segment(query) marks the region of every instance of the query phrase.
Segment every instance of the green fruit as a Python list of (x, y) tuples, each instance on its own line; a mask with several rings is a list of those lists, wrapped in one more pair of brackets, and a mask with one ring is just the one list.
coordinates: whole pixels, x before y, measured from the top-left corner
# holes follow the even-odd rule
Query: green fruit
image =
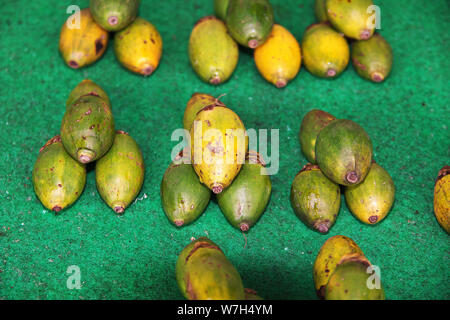
[(263, 213), (269, 201), (271, 193), (271, 182), (270, 177), (267, 173), (263, 162), (259, 154), (254, 151), (249, 151), (247, 155), (247, 161), (242, 167), (238, 175), (229, 187), (219, 194), (217, 196), (219, 206), (224, 215), (231, 224), (242, 231), (248, 231), (258, 220)]
[(310, 163), (314, 164), (316, 163), (315, 150), (315, 146), (317, 137), (320, 131), (330, 123), (336, 119), (333, 115), (321, 110), (313, 109), (306, 114), (303, 119), (301, 125), (299, 134), (299, 138), (302, 152)]
[(340, 190), (339, 186), (327, 178), (321, 171), (317, 165), (306, 164), (303, 168), (295, 177), (291, 187), (290, 198), (291, 204), (297, 216), (308, 226), (321, 233), (327, 233), (335, 222), (340, 209)]
[(182, 294), (189, 300), (244, 300), (245, 296), (244, 289), (240, 275), (218, 246), (213, 242), (206, 238), (199, 238), (185, 247), (179, 256), (176, 265), (176, 277), (179, 288)]
[(273, 8), (268, 0), (230, 0), (229, 3), (226, 18), (226, 23), (231, 36), (240, 44), (251, 49), (255, 49), (265, 41), (271, 32), (274, 21)]
[(245, 293), (245, 300), (265, 300), (259, 296), (255, 290), (246, 288), (244, 289)]
[(229, 3), (229, 0), (214, 0), (214, 11), (216, 16), (220, 19), (224, 21), (226, 18), (227, 11)]
[(95, 171), (97, 188), (103, 200), (117, 213), (122, 213), (137, 196), (139, 193), (143, 183), (145, 172), (144, 163), (141, 150), (135, 140), (129, 134), (122, 131), (117, 131), (115, 136), (113, 145), (106, 155), (97, 161)]
[(106, 30), (115, 32), (123, 29), (133, 22), (137, 15), (140, 3), (140, 0), (90, 0), (90, 9), (93, 16), (95, 20), (100, 26)]
[(347, 186), (356, 185), (363, 181), (369, 171), (372, 161), (373, 148), (372, 143), (368, 135), (360, 125), (350, 120), (342, 119), (334, 121), (321, 130), (317, 138), (315, 151), (317, 163), (325, 175), (330, 179), (336, 183)]
[(328, 21), (327, 13), (326, 8), (326, 0), (315, 0), (315, 13), (316, 17), (319, 22), (323, 22)]
[(85, 79), (78, 84), (72, 91), (69, 96), (66, 102), (66, 109), (74, 102), (80, 98), (81, 96), (90, 94), (98, 96), (104, 100), (110, 107), (111, 104), (108, 96), (106, 92), (97, 84), (91, 80)]
[(82, 96), (67, 108), (62, 120), (61, 129), (61, 139), (68, 153), (75, 159), (82, 163), (88, 163), (96, 160), (100, 158), (108, 151), (112, 144), (114, 139), (114, 120), (109, 105), (101, 98), (93, 94), (89, 94)]
[(352, 42), (352, 54), (351, 54), (353, 66), (359, 75), (364, 78), (376, 82), (382, 82), (387, 78), (392, 68), (393, 58), (393, 54), (392, 49), (388, 42), (379, 34), (377, 33), (368, 40), (363, 40)]
[(183, 128), (189, 131), (196, 116), (199, 111), (205, 107), (212, 105), (220, 105), (224, 106), (224, 104), (214, 97), (208, 94), (198, 93), (194, 93), (191, 97), (187, 104), (184, 115), (183, 120)]
[(86, 172), (85, 165), (81, 164), (72, 158), (65, 150), (62, 143), (59, 135), (51, 139), (40, 149), (39, 154), (33, 169), (32, 178), (35, 192), (42, 204), (47, 208), (53, 211), (58, 212), (73, 204), (80, 196), (84, 188), (86, 180)]

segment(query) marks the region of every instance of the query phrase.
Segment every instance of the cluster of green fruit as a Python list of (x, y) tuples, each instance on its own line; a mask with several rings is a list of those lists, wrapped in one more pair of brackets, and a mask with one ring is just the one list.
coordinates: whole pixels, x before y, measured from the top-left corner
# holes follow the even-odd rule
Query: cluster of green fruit
[[(219, 207), (229, 222), (235, 227), (247, 232), (258, 220), (263, 213), (270, 198), (271, 190), (271, 183), (269, 175), (264, 174), (265, 170), (264, 162), (259, 154), (253, 150), (248, 151), (248, 138), (245, 132), (245, 127), (238, 115), (216, 98), (208, 94), (194, 93), (187, 104), (183, 119), (183, 127), (190, 136), (188, 148), (181, 152), (168, 167), (162, 179), (160, 195), (163, 208), (169, 220), (178, 227), (184, 226), (198, 218), (202, 214), (209, 202), (212, 192), (216, 194)], [(214, 135), (208, 134), (215, 131)]]
[(145, 169), (141, 150), (133, 138), (127, 133), (115, 129), (110, 101), (106, 93), (100, 86), (89, 80), (83, 80), (70, 94), (66, 104), (66, 110), (62, 120), (60, 134), (49, 140), (40, 150), (32, 172), (32, 179), (35, 192), (43, 205), (50, 210), (58, 212), (68, 207), (78, 199), (83, 191), (86, 181), (86, 164), (95, 162), (95, 172), (97, 188), (103, 200), (117, 213), (123, 213), (127, 206), (136, 198), (143, 184)]
[(336, 220), (340, 207), (340, 186), (343, 186), (346, 203), (350, 210), (361, 222), (373, 225), (384, 219), (389, 212), (394, 202), (395, 196), (395, 188), (392, 179), (386, 170), (376, 163), (373, 158), (373, 147), (369, 136), (361, 126), (351, 120), (343, 119), (337, 119), (332, 115), (322, 110), (312, 110), (305, 115), (301, 124), (299, 136), (302, 151), (309, 162), (295, 177), (292, 184), (290, 198), (293, 209), (299, 218), (308, 226), (322, 233), (327, 233)]
[(128, 70), (146, 76), (150, 75), (157, 69), (162, 53), (162, 39), (157, 29), (152, 24), (141, 17), (137, 17), (140, 0), (123, 1), (119, 0), (90, 0), (90, 7), (82, 10), (68, 18), (61, 29), (59, 47), (62, 56), (69, 67), (76, 69), (92, 64), (102, 56), (106, 49), (109, 38), (108, 32), (115, 32), (114, 39), (114, 51), (119, 62)]

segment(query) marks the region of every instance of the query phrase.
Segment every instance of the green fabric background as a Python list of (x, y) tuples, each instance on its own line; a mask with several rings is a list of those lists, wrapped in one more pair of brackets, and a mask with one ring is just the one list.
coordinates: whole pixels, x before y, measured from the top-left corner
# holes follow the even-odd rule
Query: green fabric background
[[(351, 66), (334, 82), (315, 78), (303, 68), (295, 80), (282, 90), (266, 83), (257, 72), (250, 52), (241, 50), (239, 63), (232, 79), (217, 88), (201, 82), (190, 67), (187, 52), (188, 39), (193, 25), (198, 19), (213, 12), (212, 0), (186, 0), (142, 1), (140, 14), (158, 27), (164, 42), (164, 52), (160, 66), (150, 78), (144, 78), (126, 71), (116, 61), (111, 44), (101, 60), (88, 68), (73, 70), (65, 66), (58, 52), (59, 31), (67, 16), (66, 9), (70, 4), (88, 5), (88, 1), (48, 0), (44, 1), (0, 0), (0, 149), (0, 299), (182, 299), (173, 274), (177, 255), (192, 237), (208, 236), (219, 245), (239, 271), (247, 287), (255, 289), (266, 299), (316, 299), (312, 276), (312, 264), (323, 242), (333, 235), (341, 234), (351, 237), (358, 243), (372, 263), (379, 266), (388, 299), (450, 299), (449, 237), (438, 224), (433, 214), (433, 186), (439, 169), (450, 162), (450, 117), (448, 80), (450, 43), (449, 4), (448, 0), (380, 0), (375, 2), (381, 7), (382, 34), (392, 45), (396, 57), (391, 77), (383, 84), (373, 84), (358, 77)], [(194, 224), (179, 230), (167, 221), (160, 204), (159, 189), (162, 176), (170, 161), (170, 153), (175, 144), (170, 138), (173, 130), (182, 127), (182, 117), (186, 103), (193, 92), (203, 92), (215, 95), (228, 94), (221, 100), (238, 113), (248, 129), (280, 129), (280, 171), (272, 178), (273, 190), (270, 204), (258, 224), (245, 236), (228, 224), (214, 200)], [(33, 192), (31, 173), (40, 147), (50, 138), (58, 134), (68, 94), (83, 78), (89, 78), (100, 84), (110, 95), (117, 128), (128, 131), (142, 147), (146, 164), (145, 183), (139, 197), (148, 196), (130, 207), (123, 216), (117, 216), (102, 201), (96, 190), (94, 171), (89, 170), (85, 192), (71, 208), (57, 215), (44, 209)], [(294, 214), (289, 201), (290, 185), (297, 172), (307, 162), (301, 153), (297, 135), (302, 117), (313, 108), (321, 108), (340, 118), (352, 119), (364, 127), (373, 140), (375, 159), (392, 174), (397, 190), (395, 205), (388, 217), (376, 227), (363, 225), (350, 214), (343, 200), (337, 222), (327, 236), (309, 230)], [(272, 0), (276, 21), (286, 27), (300, 40), (306, 27), (314, 21), (313, 0)], [(67, 268), (72, 265), (80, 266), (82, 288), (71, 290), (66, 287)]]

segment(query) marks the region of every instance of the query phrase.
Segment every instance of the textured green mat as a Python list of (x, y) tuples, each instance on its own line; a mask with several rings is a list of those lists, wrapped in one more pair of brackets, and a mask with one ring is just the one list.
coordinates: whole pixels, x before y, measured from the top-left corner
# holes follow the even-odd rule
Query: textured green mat
[[(240, 272), (247, 287), (254, 288), (266, 299), (316, 299), (312, 278), (312, 265), (319, 248), (328, 237), (338, 234), (350, 236), (359, 244), (371, 262), (380, 267), (388, 299), (450, 299), (449, 237), (436, 222), (432, 205), (434, 180), (440, 168), (450, 161), (450, 115), (448, 82), (450, 41), (449, 4), (447, 0), (375, 1), (381, 6), (382, 32), (395, 51), (394, 68), (390, 78), (383, 84), (376, 85), (359, 78), (351, 66), (338, 80), (328, 81), (315, 78), (304, 69), (287, 88), (280, 90), (265, 82), (258, 73), (248, 52), (241, 51), (239, 64), (230, 82), (216, 88), (203, 83), (196, 77), (189, 64), (187, 46), (191, 28), (198, 18), (212, 13), (212, 0), (188, 0), (142, 1), (140, 14), (157, 26), (164, 40), (164, 52), (160, 67), (149, 79), (126, 72), (116, 61), (111, 46), (101, 60), (90, 67), (75, 72), (65, 66), (58, 53), (59, 29), (67, 17), (66, 8), (73, 3), (86, 8), (88, 1), (50, 1), (0, 0), (0, 129), (2, 133), (0, 163), (0, 299), (181, 299), (174, 276), (174, 268), (178, 253), (193, 237), (208, 236), (219, 244)], [(191, 226), (179, 230), (169, 224), (160, 206), (159, 189), (161, 178), (170, 160), (172, 130), (181, 127), (184, 108), (192, 93), (197, 91), (218, 95), (226, 93), (222, 100), (240, 115), (247, 128), (280, 129), (280, 172), (272, 177), (273, 189), (271, 201), (262, 219), (245, 237), (226, 222), (213, 200), (204, 215)], [(96, 190), (93, 169), (89, 172), (85, 191), (76, 204), (58, 216), (44, 209), (34, 194), (31, 179), (31, 172), (40, 147), (58, 132), (69, 91), (84, 78), (89, 78), (99, 83), (110, 95), (117, 127), (130, 133), (142, 147), (147, 169), (144, 186), (139, 197), (148, 196), (130, 207), (124, 216), (118, 217), (103, 203)], [(389, 171), (397, 187), (395, 206), (387, 219), (375, 227), (366, 226), (356, 220), (342, 203), (340, 216), (328, 235), (321, 235), (308, 229), (295, 216), (289, 202), (290, 183), (305, 161), (300, 151), (297, 135), (302, 117), (312, 108), (321, 108), (340, 118), (349, 118), (361, 124), (373, 139), (376, 160)], [(273, 0), (276, 21), (284, 25), (300, 40), (306, 27), (314, 21), (312, 0)], [(67, 267), (77, 264), (81, 271), (82, 289), (67, 289)]]

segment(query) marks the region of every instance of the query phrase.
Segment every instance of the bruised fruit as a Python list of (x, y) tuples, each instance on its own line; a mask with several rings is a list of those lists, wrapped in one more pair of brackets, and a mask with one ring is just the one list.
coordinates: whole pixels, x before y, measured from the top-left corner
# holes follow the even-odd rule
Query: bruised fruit
[(214, 97), (208, 94), (198, 93), (194, 93), (191, 97), (187, 104), (184, 115), (183, 120), (183, 126), (185, 130), (190, 130), (193, 122), (198, 112), (205, 107), (213, 104), (224, 105), (224, 104)]
[(364, 78), (376, 82), (382, 82), (387, 78), (392, 68), (393, 56), (392, 48), (389, 44), (380, 34), (377, 33), (368, 40), (362, 40), (353, 42), (351, 48), (352, 53), (351, 54), (353, 66), (359, 75)]
[(323, 22), (328, 21), (327, 13), (326, 8), (326, 0), (315, 0), (315, 14), (316, 18), (319, 22)]
[[(108, 32), (100, 27), (93, 19), (89, 9), (87, 8), (69, 17), (62, 27), (60, 35), (59, 50), (64, 60), (69, 67), (76, 69), (89, 65), (96, 61), (102, 56), (106, 49), (108, 42)], [(79, 22), (79, 28), (74, 23)]]
[(157, 68), (161, 58), (163, 45), (161, 36), (155, 26), (141, 17), (137, 17), (130, 25), (121, 31), (116, 33), (114, 39), (114, 48), (115, 54), (119, 62), (127, 69), (135, 73), (146, 76), (150, 76)]
[(245, 293), (245, 300), (262, 300), (264, 299), (260, 297), (255, 290), (246, 288), (244, 289)]
[(348, 43), (344, 37), (333, 29), (326, 23), (319, 23), (309, 26), (306, 30), (302, 42), (303, 62), (308, 71), (317, 77), (326, 78), (334, 78), (341, 74), (346, 68), (348, 64), (350, 56), (350, 51)]
[(84, 188), (86, 180), (86, 172), (85, 165), (81, 164), (72, 158), (65, 150), (62, 143), (59, 135), (51, 139), (40, 149), (39, 154), (33, 169), (32, 175), (32, 179), (35, 192), (42, 204), (47, 208), (55, 212), (59, 212), (74, 203), (80, 196)]
[(229, 4), (229, 0), (214, 0), (214, 10), (216, 17), (217, 17), (222, 20), (225, 21), (228, 7)]
[(280, 25), (275, 24), (267, 40), (255, 49), (254, 54), (255, 63), (261, 75), (269, 82), (280, 88), (286, 86), (289, 81), (296, 77), (301, 67), (301, 49), (295, 37), (286, 29)]
[(102, 157), (110, 148), (114, 140), (115, 130), (113, 117), (109, 105), (101, 98), (92, 94), (81, 96), (81, 97), (73, 103), (67, 108), (62, 120), (61, 129), (61, 139), (68, 153), (75, 159), (82, 163), (88, 163), (96, 160)]
[(270, 33), (274, 22), (274, 18), (272, 6), (268, 0), (230, 0), (229, 3), (226, 18), (226, 25), (232, 37), (241, 45), (254, 49), (261, 45), (266, 40)]
[(229, 79), (236, 67), (239, 57), (239, 53), (238, 46), (228, 33), (224, 22), (213, 16), (208, 16), (199, 20), (195, 25), (191, 33), (189, 41), (189, 56), (192, 67), (197, 74), (203, 81), (216, 85), (224, 82)]
[(389, 212), (394, 202), (395, 196), (395, 187), (392, 179), (387, 171), (375, 162), (373, 162), (369, 171), (365, 179), (359, 185), (346, 187), (344, 193), (346, 202), (348, 207), (353, 214), (357, 218), (362, 222), (368, 224), (376, 224), (385, 218)]
[(106, 92), (97, 84), (91, 80), (85, 79), (80, 82), (72, 91), (69, 96), (66, 102), (66, 109), (74, 102), (80, 98), (81, 96), (90, 94), (98, 96), (104, 100), (109, 106), (111, 106), (109, 98)]
[(246, 162), (238, 175), (230, 186), (217, 196), (219, 206), (224, 215), (231, 224), (242, 231), (248, 231), (258, 220), (263, 213), (269, 201), (271, 193), (271, 181), (269, 176), (266, 171), (264, 162), (258, 153), (254, 151), (249, 151), (246, 157)]
[(290, 198), (291, 204), (297, 216), (309, 227), (321, 233), (327, 233), (335, 222), (340, 209), (340, 190), (339, 186), (327, 178), (321, 171), (317, 165), (306, 164), (294, 179), (291, 187)]
[(444, 166), (440, 171), (437, 179), (435, 184), (434, 193), (434, 211), (436, 218), (438, 222), (447, 233), (450, 233), (450, 166)]
[(106, 155), (97, 161), (95, 170), (96, 182), (97, 188), (103, 200), (117, 213), (123, 213), (132, 201), (136, 198), (140, 191), (144, 180), (145, 170), (142, 153), (137, 143), (129, 134), (122, 131), (117, 131), (115, 136), (113, 145)]
[(106, 30), (114, 32), (121, 30), (126, 27), (136, 18), (140, 4), (140, 0), (90, 0), (90, 8), (93, 16), (95, 20), (100, 26)]
[(316, 160), (323, 173), (330, 179), (336, 183), (347, 186), (356, 185), (363, 181), (368, 173), (371, 166), (373, 150), (372, 143), (369, 136), (361, 126), (350, 120), (340, 119), (332, 122), (327, 126), (321, 130), (317, 138), (315, 151), (316, 155)]
[(241, 278), (238, 272), (219, 247), (213, 242), (206, 238), (199, 238), (185, 247), (179, 256), (176, 265), (176, 277), (179, 288), (182, 294), (189, 300), (244, 300), (245, 296), (244, 289)]

